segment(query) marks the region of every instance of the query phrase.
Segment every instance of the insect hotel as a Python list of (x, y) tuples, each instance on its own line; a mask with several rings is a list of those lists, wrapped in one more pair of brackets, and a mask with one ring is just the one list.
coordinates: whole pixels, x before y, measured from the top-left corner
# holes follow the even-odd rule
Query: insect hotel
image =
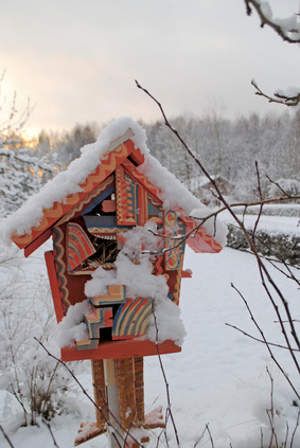
[(149, 441), (146, 429), (164, 426), (164, 417), (160, 408), (145, 415), (144, 402), (143, 357), (180, 352), (184, 329), (179, 313), (180, 284), (183, 277), (190, 277), (192, 272), (182, 269), (186, 242), (195, 252), (218, 252), (222, 247), (206, 228), (201, 227), (195, 232), (190, 232), (198, 222), (188, 215), (194, 209), (204, 207), (185, 188), (181, 183), (151, 156), (145, 144), (144, 131), (130, 119), (121, 119), (111, 124), (96, 142), (83, 148), (81, 157), (73, 162), (65, 172), (59, 174), (10, 218), (12, 240), (29, 256), (49, 238), (53, 240), (53, 249), (44, 253), (60, 337), (62, 361), (91, 360), (96, 414), (96, 422), (82, 424), (75, 440), (77, 445), (105, 432), (109, 434), (110, 446), (134, 447)]

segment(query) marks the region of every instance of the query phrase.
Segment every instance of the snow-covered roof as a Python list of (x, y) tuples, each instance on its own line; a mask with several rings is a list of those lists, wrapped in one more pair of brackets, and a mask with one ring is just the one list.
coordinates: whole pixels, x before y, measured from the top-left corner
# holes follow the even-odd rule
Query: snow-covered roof
[[(7, 243), (14, 234), (21, 235), (28, 233), (33, 227), (38, 225), (43, 217), (44, 210), (52, 207), (55, 202), (63, 202), (67, 195), (82, 191), (80, 184), (98, 167), (104, 155), (113, 150), (123, 142), (129, 138), (133, 141), (134, 145), (143, 153), (145, 161), (137, 167), (152, 183), (160, 189), (160, 198), (163, 202), (164, 208), (180, 207), (188, 215), (197, 210), (197, 216), (206, 217), (211, 211), (188, 191), (186, 187), (156, 159), (151, 155), (146, 143), (146, 134), (143, 128), (131, 118), (124, 117), (112, 121), (101, 133), (96, 142), (85, 146), (81, 150), (81, 156), (70, 163), (67, 169), (56, 176), (51, 180), (36, 194), (31, 197), (13, 214), (7, 217), (3, 222), (1, 228), (1, 236)], [(224, 227), (220, 224), (214, 237), (219, 243), (223, 244), (225, 237)], [(209, 234), (213, 236), (214, 228), (213, 222), (207, 221), (204, 226)]]

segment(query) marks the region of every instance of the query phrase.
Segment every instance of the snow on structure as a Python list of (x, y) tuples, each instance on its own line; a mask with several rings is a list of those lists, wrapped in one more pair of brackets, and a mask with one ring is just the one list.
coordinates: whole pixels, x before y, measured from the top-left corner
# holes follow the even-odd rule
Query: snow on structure
[[(145, 424), (143, 376), (143, 356), (180, 352), (185, 332), (180, 316), (179, 302), (182, 277), (191, 277), (191, 272), (182, 270), (186, 243), (197, 253), (215, 253), (222, 249), (220, 243), (202, 226), (194, 230), (197, 223), (188, 213), (197, 207), (204, 214), (209, 212), (183, 185), (150, 155), (145, 143), (146, 138), (143, 130), (130, 119), (122, 119), (112, 123), (102, 134), (96, 143), (83, 148), (81, 157), (70, 164), (66, 172), (60, 174), (5, 222), (4, 231), (28, 256), (44, 243), (51, 236), (53, 240), (53, 251), (46, 252), (45, 256), (56, 316), (59, 323), (58, 338), (61, 346), (61, 358), (66, 361), (91, 359), (95, 400), (100, 409), (109, 402), (109, 389), (105, 386), (113, 381), (119, 392), (119, 419), (124, 429), (143, 428)], [(107, 431), (107, 421), (103, 413), (96, 411), (97, 425), (87, 426), (93, 431), (82, 434), (82, 427), (76, 441), (96, 436)], [(115, 380), (110, 378), (109, 371), (114, 372)]]
[[(118, 255), (115, 264), (115, 270), (107, 271), (100, 266), (92, 273), (92, 278), (85, 283), (85, 296), (92, 297), (107, 294), (107, 287), (111, 285), (125, 285), (128, 296), (133, 298), (144, 297), (151, 299), (154, 316), (150, 320), (145, 337), (154, 342), (160, 342), (171, 339), (175, 341), (177, 345), (182, 346), (185, 330), (180, 315), (180, 309), (168, 298), (169, 290), (166, 279), (163, 275), (154, 275), (150, 253), (143, 254), (140, 247), (141, 242), (147, 242), (142, 247), (147, 250), (156, 250), (158, 239), (148, 231), (149, 225), (144, 228), (137, 227), (127, 232), (125, 245)], [(87, 334), (84, 322), (85, 315), (89, 310), (87, 300), (69, 307), (66, 315), (59, 324), (58, 342), (60, 346), (73, 345), (75, 340), (86, 339)], [(138, 254), (138, 263), (131, 260)], [(135, 283), (134, 279), (139, 279)]]
[[(81, 149), (81, 156), (70, 163), (68, 169), (58, 174), (51, 180), (36, 194), (28, 199), (14, 214), (9, 216), (1, 225), (1, 235), (3, 240), (8, 242), (13, 234), (22, 235), (41, 222), (44, 210), (52, 207), (55, 202), (64, 201), (68, 195), (82, 191), (81, 183), (95, 170), (102, 158), (121, 142), (129, 138), (133, 141), (135, 146), (143, 153), (145, 160), (138, 168), (144, 174), (155, 184), (159, 187), (164, 208), (175, 207), (181, 207), (187, 215), (195, 208), (202, 208), (204, 216), (210, 212), (199, 200), (193, 196), (179, 180), (151, 156), (146, 144), (146, 134), (142, 127), (130, 118), (124, 117), (113, 121), (101, 132), (96, 142), (85, 146)], [(215, 238), (222, 246), (226, 239), (226, 229), (222, 223), (218, 223)], [(206, 222), (204, 226), (210, 234), (214, 233), (213, 220)]]

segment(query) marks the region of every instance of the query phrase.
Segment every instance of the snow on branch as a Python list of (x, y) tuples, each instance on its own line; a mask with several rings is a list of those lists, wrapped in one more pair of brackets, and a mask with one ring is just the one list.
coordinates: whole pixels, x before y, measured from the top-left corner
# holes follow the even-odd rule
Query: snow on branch
[(274, 17), (271, 7), (268, 1), (260, 0), (244, 0), (245, 2), (247, 14), (250, 16), (253, 10), (255, 10), (259, 17), (261, 22), (261, 27), (268, 26), (272, 29), (285, 41), (292, 43), (300, 43), (300, 23), (298, 18), (299, 14), (295, 13), (290, 16), (286, 18), (278, 18)]
[(275, 103), (282, 104), (288, 106), (297, 106), (300, 101), (300, 88), (295, 87), (291, 87), (286, 89), (281, 89), (274, 92), (273, 96), (266, 94), (258, 85), (255, 80), (251, 80), (251, 84), (255, 89), (255, 94), (263, 97), (267, 99), (269, 103)]

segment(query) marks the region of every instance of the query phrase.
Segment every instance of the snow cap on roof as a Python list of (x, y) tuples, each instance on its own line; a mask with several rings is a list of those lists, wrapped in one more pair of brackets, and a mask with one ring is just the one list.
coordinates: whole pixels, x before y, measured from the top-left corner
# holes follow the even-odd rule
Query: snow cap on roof
[[(202, 216), (207, 216), (210, 210), (192, 195), (178, 179), (160, 164), (158, 160), (151, 156), (146, 143), (146, 134), (143, 128), (128, 116), (114, 120), (103, 130), (95, 143), (85, 145), (81, 150), (81, 156), (70, 163), (67, 169), (57, 175), (44, 186), (39, 192), (28, 199), (18, 210), (3, 221), (1, 228), (1, 236), (4, 241), (8, 242), (13, 234), (23, 235), (28, 232), (41, 221), (44, 209), (49, 208), (56, 202), (63, 202), (67, 195), (81, 191), (80, 184), (96, 169), (104, 155), (112, 150), (126, 139), (130, 138), (143, 154), (146, 161), (138, 167), (161, 192), (161, 198), (165, 208), (181, 207), (188, 216), (195, 208)], [(218, 225), (215, 237), (217, 241), (223, 244), (225, 235), (223, 225)], [(206, 222), (205, 227), (209, 234), (213, 235), (213, 223)]]

